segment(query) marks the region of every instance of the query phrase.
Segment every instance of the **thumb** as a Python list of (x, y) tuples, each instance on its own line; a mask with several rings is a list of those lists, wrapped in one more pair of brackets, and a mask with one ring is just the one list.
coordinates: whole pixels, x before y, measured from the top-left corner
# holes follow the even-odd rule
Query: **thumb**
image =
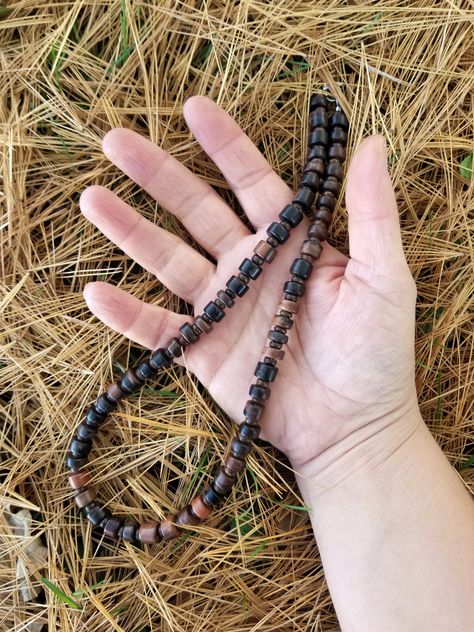
[(350, 258), (377, 272), (391, 274), (407, 267), (402, 244), (398, 212), (394, 193), (386, 162), (387, 158), (385, 137), (378, 135), (373, 135), (362, 141), (359, 145), (353, 157), (348, 170), (345, 196), (348, 215), (349, 243)]

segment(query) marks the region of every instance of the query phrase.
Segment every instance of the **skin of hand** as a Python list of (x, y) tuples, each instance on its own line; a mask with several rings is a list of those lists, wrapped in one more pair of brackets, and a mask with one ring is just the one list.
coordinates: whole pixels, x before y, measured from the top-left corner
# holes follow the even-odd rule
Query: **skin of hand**
[[(348, 216), (350, 258), (324, 242), (321, 258), (316, 262), (289, 336), (290, 340), (263, 417), (261, 436), (286, 454), (294, 467), (301, 469), (334, 446), (344, 445), (344, 452), (401, 419), (418, 407), (414, 371), (414, 347), (416, 287), (404, 256), (395, 196), (387, 168), (385, 139), (381, 136), (372, 136), (359, 143), (348, 168), (345, 197)], [(192, 134), (222, 173), (256, 231), (251, 233), (213, 188), (160, 147), (130, 130), (117, 128), (106, 133), (102, 145), (105, 156), (156, 199), (162, 208), (175, 215), (198, 243), (216, 260), (214, 264), (173, 234), (153, 224), (105, 187), (89, 185), (80, 196), (80, 210), (102, 233), (182, 299), (192, 304), (197, 316), (247, 256), (251, 257), (256, 242), (267, 237), (266, 228), (292, 199), (293, 191), (284, 183), (236, 122), (212, 100), (198, 95), (185, 101), (182, 112)], [(306, 217), (258, 278), (210, 334), (186, 350), (182, 362), (195, 374), (226, 413), (238, 422), (243, 421), (242, 413), (260, 356), (293, 259), (297, 257), (308, 226)], [(190, 317), (174, 313), (157, 305), (146, 304), (122, 290), (104, 282), (87, 283), (84, 294), (88, 307), (103, 323), (149, 350), (164, 346)]]

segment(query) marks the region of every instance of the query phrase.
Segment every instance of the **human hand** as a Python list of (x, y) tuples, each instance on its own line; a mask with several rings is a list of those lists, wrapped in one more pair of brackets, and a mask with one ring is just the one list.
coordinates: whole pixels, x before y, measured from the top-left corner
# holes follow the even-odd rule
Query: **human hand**
[[(260, 437), (277, 446), (297, 468), (312, 461), (330, 447), (351, 436), (357, 444), (359, 431), (376, 432), (398, 420), (417, 404), (414, 374), (414, 332), (416, 287), (404, 257), (395, 197), (388, 172), (383, 137), (375, 136), (364, 140), (356, 151), (347, 174), (346, 201), (349, 219), (350, 259), (325, 242), (306, 288), (283, 361), (266, 407)], [(257, 232), (252, 234), (216, 192), (164, 150), (129, 129), (113, 129), (103, 138), (103, 150), (107, 157), (179, 219), (200, 245), (217, 260), (216, 266), (176, 236), (150, 222), (105, 187), (90, 186), (81, 194), (80, 207), (84, 215), (121, 249), (181, 298), (192, 304), (198, 315), (259, 241), (267, 237), (265, 229), (294, 195), (232, 118), (207, 97), (195, 96), (187, 99), (182, 110), (188, 126), (204, 150), (219, 167)], [(304, 219), (260, 276), (211, 333), (185, 351), (185, 363), (230, 417), (241, 422), (252, 376), (293, 261), (305, 236), (308, 221)], [(140, 301), (124, 291), (105, 282), (88, 283), (83, 293), (90, 309), (103, 323), (151, 350), (165, 345), (189, 317)]]

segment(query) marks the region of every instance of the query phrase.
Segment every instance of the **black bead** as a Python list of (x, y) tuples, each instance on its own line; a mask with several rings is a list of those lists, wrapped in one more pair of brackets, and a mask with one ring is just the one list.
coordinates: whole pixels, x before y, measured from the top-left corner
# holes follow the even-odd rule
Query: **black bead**
[(258, 362), (254, 374), (255, 376), (267, 382), (272, 382), (275, 380), (278, 369), (263, 362)]
[(267, 339), (277, 342), (281, 344), (287, 344), (288, 340), (288, 336), (287, 335), (275, 330), (270, 330), (267, 335)]
[(215, 322), (219, 322), (224, 316), (224, 311), (219, 308), (213, 301), (210, 301), (205, 307), (203, 311), (210, 318)]
[(328, 115), (326, 107), (319, 107), (310, 113), (310, 124), (311, 128), (316, 127), (328, 127)]
[(260, 267), (251, 260), (247, 258), (245, 258), (239, 267), (239, 270), (253, 280), (257, 279), (262, 272), (262, 268)]
[(243, 412), (244, 416), (248, 419), (249, 422), (253, 423), (257, 423), (262, 416), (264, 411), (264, 407), (262, 403), (251, 401), (253, 400), (248, 400), (245, 405)]
[(309, 161), (315, 159), (320, 159), (324, 161), (328, 160), (327, 159), (327, 152), (325, 147), (321, 145), (317, 145), (309, 149), (307, 156), (307, 160)]
[(311, 262), (301, 259), (295, 259), (290, 269), (290, 273), (298, 276), (305, 280), (307, 280), (312, 272), (313, 266)]
[(71, 471), (76, 472), (83, 468), (89, 462), (87, 457), (78, 458), (69, 453), (66, 459), (66, 465)]
[(121, 536), (123, 540), (133, 542), (138, 542), (137, 533), (140, 526), (139, 522), (133, 519), (124, 522)]
[(173, 360), (169, 356), (165, 348), (159, 348), (153, 352), (149, 360), (149, 364), (153, 369), (157, 370), (171, 366)]
[(343, 129), (340, 127), (336, 127), (331, 130), (330, 135), (331, 142), (345, 144), (347, 140), (347, 132)]
[(222, 500), (222, 496), (216, 492), (213, 488), (211, 484), (205, 491), (202, 496), (203, 500), (206, 505), (211, 507), (217, 504)]
[(248, 291), (249, 286), (236, 276), (234, 275), (229, 278), (226, 284), (226, 287), (233, 291), (236, 295), (240, 297)]
[(280, 213), (279, 216), (280, 219), (289, 223), (293, 227), (297, 226), (301, 221), (303, 217), (303, 213), (298, 205), (290, 204), (284, 207)]
[(323, 161), (319, 158), (313, 158), (308, 160), (305, 165), (303, 169), (303, 173), (307, 173), (309, 171), (313, 171), (317, 173), (320, 177), (323, 177), (325, 170), (325, 165)]
[(173, 337), (168, 343), (167, 352), (172, 358), (176, 358), (181, 356), (183, 351), (183, 348), (180, 341), (177, 337)]
[(223, 290), (219, 290), (217, 293), (217, 296), (227, 308), (231, 308), (235, 303), (233, 299), (234, 298), (231, 298), (227, 292)]
[(242, 439), (251, 440), (258, 438), (261, 429), (259, 425), (253, 426), (245, 424), (247, 423), (242, 423), (239, 428), (239, 435)]
[(252, 448), (251, 444), (247, 443), (243, 441), (237, 436), (232, 439), (231, 445), (231, 453), (238, 458), (242, 459), (250, 452)]
[(130, 368), (125, 373), (120, 376), (119, 385), (124, 392), (129, 393), (137, 390), (141, 388), (142, 382), (137, 379), (132, 368)]
[(311, 147), (318, 145), (327, 146), (329, 138), (327, 130), (323, 128), (317, 128), (310, 133), (309, 138), (308, 145)]
[(95, 408), (93, 404), (86, 410), (85, 419), (89, 426), (97, 426), (104, 422), (107, 416), (108, 415), (98, 413)]
[(111, 402), (107, 397), (105, 393), (99, 396), (94, 404), (95, 410), (101, 414), (107, 414), (113, 410), (117, 407), (117, 402)]
[(154, 378), (156, 375), (156, 371), (150, 364), (148, 360), (144, 360), (146, 361), (141, 362), (135, 370), (137, 377), (144, 381), (147, 379)]
[[(253, 398), (257, 400), (268, 400), (272, 391), (268, 387), (255, 384), (252, 384), (249, 389), (249, 395)], [(245, 410), (244, 413), (245, 415)]]
[(94, 504), (94, 506), (87, 512), (88, 505), (84, 508), (86, 511), (86, 518), (91, 522), (94, 527), (98, 527), (104, 519), (108, 518), (111, 514), (109, 510), (100, 506), (101, 505)]
[(335, 209), (336, 203), (336, 198), (332, 196), (328, 195), (320, 195), (316, 203), (316, 207), (317, 209), (324, 208), (322, 207), (327, 208), (331, 211)]
[(338, 143), (334, 143), (336, 144), (331, 145), (329, 149), (329, 156), (330, 158), (334, 158), (340, 160), (341, 162), (344, 161), (345, 157), (345, 148), (342, 144)]
[(305, 187), (301, 187), (291, 202), (302, 205), (308, 212), (314, 202), (315, 198), (315, 192), (310, 189), (311, 188)]
[(322, 182), (321, 187), (322, 192), (330, 192), (336, 197), (339, 195), (341, 187), (339, 180), (335, 177), (329, 176)]
[(311, 96), (310, 101), (310, 107), (309, 105), (310, 112), (314, 111), (316, 108), (321, 107), (327, 107), (328, 105), (328, 101), (326, 96), (321, 94), (315, 94)]
[(83, 421), (76, 430), (76, 434), (79, 440), (92, 440), (97, 434), (98, 428), (89, 426)]
[(280, 244), (285, 242), (289, 236), (289, 232), (281, 223), (277, 222), (272, 222), (269, 226), (266, 231), (269, 236), (277, 240)]
[(87, 457), (92, 447), (92, 440), (80, 440), (74, 437), (71, 442), (69, 446), (69, 450), (74, 457), (79, 458), (83, 458)]
[(179, 326), (179, 330), (184, 339), (190, 344), (191, 344), (197, 341), (199, 337), (195, 332), (193, 329), (192, 325), (190, 323), (186, 322), (180, 328)]
[(334, 126), (338, 126), (342, 127), (344, 130), (348, 130), (348, 122), (347, 118), (343, 112), (341, 111), (335, 111), (331, 117), (330, 120), (330, 124), (333, 128)]
[(304, 292), (304, 285), (301, 283), (294, 281), (287, 281), (284, 285), (283, 289), (285, 293), (300, 297), (303, 296)]
[(301, 179), (301, 186), (304, 186), (316, 191), (319, 189), (320, 184), (320, 180), (319, 176), (316, 172), (312, 171), (307, 171), (309, 172), (304, 173)]

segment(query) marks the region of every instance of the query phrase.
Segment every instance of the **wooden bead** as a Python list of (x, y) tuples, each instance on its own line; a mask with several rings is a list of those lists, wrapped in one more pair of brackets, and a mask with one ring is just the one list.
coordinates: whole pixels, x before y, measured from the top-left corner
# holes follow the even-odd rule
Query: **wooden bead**
[(217, 296), (220, 300), (227, 308), (231, 308), (235, 303), (233, 299), (224, 290), (220, 290), (217, 292)]
[(96, 493), (93, 488), (89, 488), (84, 491), (80, 493), (75, 496), (75, 501), (78, 507), (82, 508), (92, 502), (96, 497)]
[(264, 407), (262, 403), (251, 401), (253, 400), (248, 400), (245, 405), (243, 412), (244, 416), (252, 423), (257, 423), (263, 415), (264, 411)]
[(97, 399), (94, 405), (95, 410), (100, 414), (105, 416), (109, 414), (111, 411), (115, 410), (117, 406), (117, 402), (113, 402), (107, 398), (106, 393), (102, 393)]
[(328, 104), (328, 101), (326, 95), (317, 93), (311, 95), (310, 100), (309, 111), (312, 112), (321, 107), (326, 108), (327, 108)]
[(69, 452), (66, 459), (66, 464), (69, 469), (74, 473), (80, 471), (88, 462), (88, 457), (81, 458), (75, 457)]
[(202, 496), (198, 496), (193, 498), (191, 502), (191, 508), (193, 512), (199, 519), (203, 521), (209, 517), (212, 512), (212, 508), (204, 503)]
[(92, 447), (92, 440), (81, 440), (74, 436), (70, 443), (69, 449), (72, 455), (77, 458), (86, 458), (88, 455)]
[(191, 509), (191, 505), (187, 505), (179, 510), (177, 514), (176, 522), (180, 525), (194, 526), (200, 524), (201, 519), (194, 514)]
[(216, 474), (212, 483), (213, 487), (217, 493), (223, 496), (230, 492), (236, 480), (236, 476), (227, 474), (223, 466), (220, 466)]
[(317, 107), (310, 115), (310, 125), (312, 128), (321, 126), (324, 127), (328, 127), (329, 122), (328, 117), (327, 109), (323, 107)]
[(185, 322), (179, 329), (181, 335), (184, 339), (187, 344), (191, 344), (197, 341), (199, 337), (195, 332), (192, 327), (191, 323)]
[(273, 359), (277, 361), (281, 360), (284, 358), (285, 352), (282, 348), (279, 349), (268, 346), (265, 346), (262, 351), (262, 357), (268, 357)]
[(118, 533), (121, 528), (123, 524), (123, 519), (116, 517), (110, 517), (107, 521), (104, 527), (104, 535), (109, 538), (114, 539), (118, 539)]
[(239, 276), (232, 275), (226, 283), (226, 287), (230, 289), (235, 295), (240, 297), (244, 295), (248, 291), (249, 287), (245, 281), (240, 278), (240, 274)]
[(298, 313), (299, 305), (297, 302), (283, 299), (280, 303), (278, 308), (286, 311), (292, 314)]
[(151, 366), (148, 360), (144, 360), (146, 361), (141, 362), (139, 366), (136, 369), (136, 373), (137, 377), (143, 381), (156, 377), (156, 372)]
[(255, 246), (253, 252), (258, 255), (268, 263), (269, 263), (273, 260), (277, 253), (276, 249), (271, 246), (267, 241), (262, 240)]
[(167, 349), (168, 353), (174, 358), (176, 358), (182, 355), (182, 351), (183, 351), (181, 344), (179, 342), (178, 338), (174, 337), (169, 343)]
[(232, 439), (230, 448), (232, 455), (242, 459), (251, 451), (252, 447), (251, 443), (246, 442), (241, 440), (237, 435)]
[(168, 514), (161, 522), (159, 528), (161, 535), (163, 540), (170, 540), (174, 539), (182, 534), (182, 530), (176, 525), (172, 522), (176, 522), (177, 516), (176, 514)]
[(321, 177), (324, 175), (325, 165), (324, 161), (319, 158), (313, 158), (307, 162), (303, 170), (303, 173), (314, 171)]
[(328, 176), (337, 178), (339, 182), (342, 182), (343, 176), (343, 172), (342, 167), (340, 163), (337, 159), (333, 159), (328, 163), (326, 172)]
[(88, 471), (83, 470), (75, 473), (68, 476), (68, 480), (70, 485), (73, 489), (78, 489), (87, 486), (90, 482), (90, 475)]
[[(249, 395), (254, 399), (258, 401), (265, 401), (269, 399), (272, 391), (268, 387), (264, 381), (262, 384), (252, 384), (249, 389)], [(257, 380), (258, 383), (261, 380)]]
[(314, 258), (318, 258), (321, 254), (322, 248), (321, 244), (315, 240), (308, 240), (304, 241), (301, 249), (301, 253), (310, 255)]
[(255, 280), (259, 277), (262, 271), (261, 267), (251, 260), (247, 258), (245, 258), (239, 267), (239, 270), (250, 278), (250, 279)]
[(224, 466), (226, 473), (232, 476), (237, 474), (241, 472), (245, 467), (245, 461), (237, 458), (231, 454), (226, 457)]
[(213, 322), (218, 322), (223, 319), (225, 314), (224, 311), (217, 306), (214, 301), (210, 301), (204, 308), (204, 314), (208, 316)]
[(122, 389), (119, 383), (115, 382), (108, 387), (107, 392), (107, 397), (112, 401), (117, 402), (126, 396), (126, 392)]
[(152, 354), (149, 360), (150, 367), (156, 371), (171, 366), (172, 360), (169, 355), (165, 348), (157, 348)]
[(137, 532), (138, 541), (144, 544), (151, 544), (159, 542), (161, 538), (160, 537), (159, 529), (160, 525), (157, 521), (144, 521), (140, 526)]
[(284, 316), (277, 314), (273, 317), (272, 321), (272, 325), (282, 327), (288, 330), (293, 326), (293, 320)]
[(86, 517), (91, 523), (94, 527), (98, 527), (102, 522), (102, 521), (110, 516), (110, 511), (94, 502), (84, 508), (86, 512)]
[(222, 496), (217, 493), (213, 488), (212, 485), (209, 485), (204, 492), (202, 497), (204, 502), (207, 506), (212, 507), (218, 504), (222, 500)]
[(324, 208), (320, 208), (322, 209), (317, 209), (314, 215), (314, 220), (320, 220), (329, 228), (332, 222), (332, 218), (333, 218), (332, 212)]
[(97, 434), (98, 428), (89, 426), (87, 423), (83, 422), (76, 428), (76, 434), (78, 439), (88, 441), (93, 439)]
[(335, 197), (339, 195), (341, 189), (341, 185), (339, 181), (336, 177), (327, 177), (323, 182), (321, 188), (323, 191), (332, 193)]
[(138, 389), (142, 386), (143, 382), (137, 376), (133, 368), (129, 368), (120, 378), (120, 386), (126, 393), (130, 393)]
[(278, 370), (275, 366), (271, 366), (262, 361), (258, 361), (254, 374), (257, 377), (267, 382), (271, 382), (275, 380)]
[(336, 204), (336, 200), (334, 196), (332, 194), (330, 195), (322, 194), (324, 195), (320, 195), (318, 199), (316, 204), (316, 208), (319, 209), (326, 208), (333, 212), (334, 209)]
[(327, 228), (325, 224), (321, 220), (317, 220), (310, 225), (307, 232), (308, 237), (312, 238), (316, 238), (321, 241), (327, 240), (329, 233)]
[(211, 332), (213, 328), (211, 324), (205, 321), (201, 316), (197, 316), (194, 321), (195, 323), (203, 333), (209, 333)]
[(336, 158), (342, 162), (345, 158), (345, 149), (343, 145), (339, 143), (335, 143), (330, 146), (329, 151), (329, 157), (332, 158)]

